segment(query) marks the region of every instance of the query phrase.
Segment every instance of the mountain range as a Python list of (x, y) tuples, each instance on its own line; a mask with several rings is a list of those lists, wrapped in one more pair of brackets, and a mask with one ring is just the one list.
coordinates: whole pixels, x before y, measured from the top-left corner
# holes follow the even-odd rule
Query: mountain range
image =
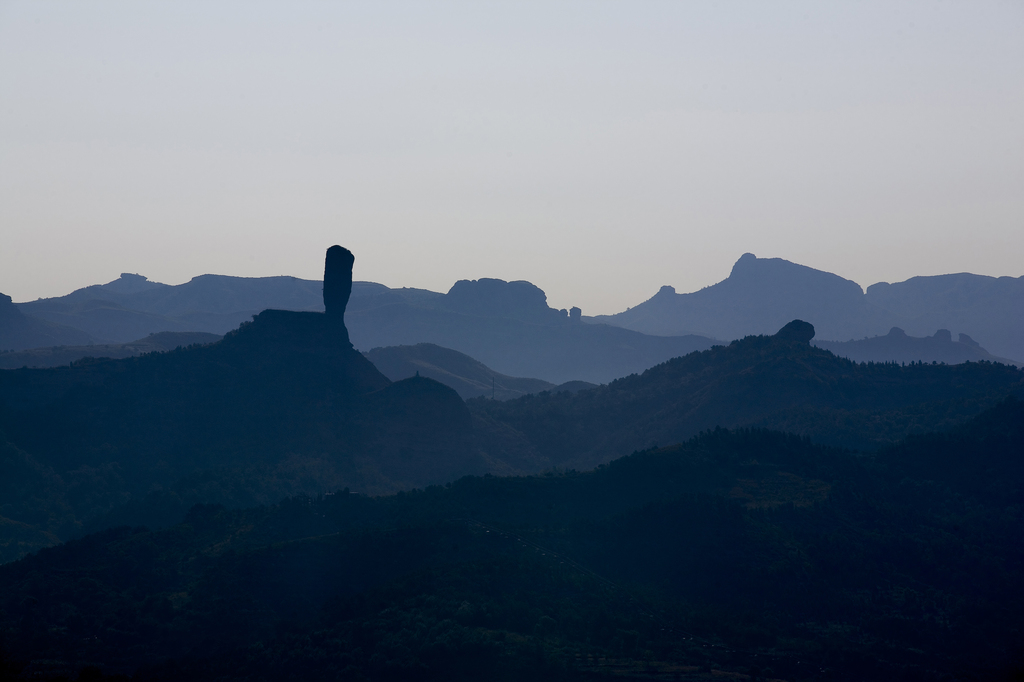
[[(914, 336), (930, 336), (941, 328), (968, 335), (995, 356), (1024, 360), (1024, 277), (990, 277), (965, 273), (912, 278), (901, 283), (876, 283), (863, 290), (859, 284), (839, 276), (777, 258), (759, 258), (747, 252), (735, 264), (727, 279), (693, 293), (679, 294), (670, 286), (663, 287), (652, 298), (623, 312), (589, 319), (651, 334), (695, 334), (729, 340), (749, 335), (771, 333), (792, 319), (805, 319), (814, 325), (820, 340), (844, 341), (884, 335), (895, 326)], [(934, 358), (917, 357), (929, 361)]]
[[(663, 339), (581, 320), (580, 311), (552, 311), (540, 290), (526, 282), (464, 281), (445, 294), (351, 282), (353, 254), (336, 245), (327, 251), (322, 311), (264, 310), (218, 339), (167, 332), (144, 338), (155, 353), (132, 344), (113, 346), (130, 357), (79, 359), (61, 367), (0, 370), (0, 680), (45, 680), (424, 679), (936, 680), (1011, 679), (1024, 660), (1015, 618), (1024, 604), (1021, 544), (1024, 370), (975, 355), (955, 365), (916, 361), (854, 362), (816, 345), (814, 324), (794, 318), (775, 331), (689, 352), (596, 387), (509, 377), (459, 351), (423, 342), (356, 350), (347, 325), (353, 319), (396, 336), (443, 325), (500, 351), (496, 334), (548, 340), (548, 351), (569, 339), (599, 359), (600, 339)], [(980, 353), (970, 336), (911, 338), (898, 331), (845, 346), (847, 352), (889, 352), (917, 343)]]
[(0, 352), (0, 369), (15, 369), (25, 367), (55, 367), (67, 365), (86, 358), (107, 358), (116, 359), (136, 356), (154, 352), (164, 352), (192, 345), (213, 343), (221, 339), (220, 335), (203, 332), (158, 332), (131, 342), (120, 344), (62, 345), (38, 347), (17, 351), (13, 350)]
[(456, 390), (463, 399), (482, 397), (505, 400), (543, 391), (565, 391), (574, 392), (596, 387), (588, 382), (574, 381), (557, 385), (538, 379), (511, 377), (499, 373), (463, 353), (428, 343), (423, 343), (410, 346), (393, 346), (374, 349), (364, 354), (392, 382), (421, 375), (438, 381)]
[[(370, 282), (354, 282), (347, 321), (353, 343), (359, 350), (430, 343), (462, 352), (507, 376), (536, 377), (556, 385), (575, 379), (599, 384), (645, 369), (670, 358), (748, 335), (772, 333), (791, 319), (806, 319), (816, 326), (818, 343), (882, 337), (894, 326), (917, 338), (932, 337), (942, 328), (972, 338), (976, 351), (917, 342), (895, 350), (892, 341), (848, 347), (851, 358), (881, 361), (961, 361), (965, 359), (1024, 359), (1024, 278), (989, 277), (967, 274), (920, 277), (894, 284), (878, 283), (864, 291), (853, 281), (780, 259), (760, 259), (745, 253), (724, 281), (691, 294), (679, 294), (667, 286), (647, 301), (616, 315), (582, 317), (578, 308), (568, 311), (549, 308), (543, 291), (526, 281), (460, 280), (446, 293), (407, 288), (394, 289)], [(266, 308), (321, 312), (321, 282), (287, 277), (250, 278), (204, 275), (176, 287), (148, 281), (145, 277), (126, 273), (109, 284), (86, 287), (66, 296), (0, 307), (0, 349), (22, 349), (56, 345), (125, 344), (162, 331), (195, 331), (222, 335)]]
[(920, 435), (867, 456), (820, 446), (801, 438), (773, 431), (716, 429), (677, 445), (633, 453), (590, 472), (556, 471), (529, 477), (465, 477), (448, 485), (371, 498), (342, 491), (239, 510), (196, 504), (163, 529), (126, 525), (93, 534), (0, 567), (0, 670), (6, 680), (229, 680), (569, 680), (792, 681), (1014, 680), (1024, 662), (1017, 619), (1024, 603), (1020, 523), (1024, 402), (1005, 400), (949, 433)]

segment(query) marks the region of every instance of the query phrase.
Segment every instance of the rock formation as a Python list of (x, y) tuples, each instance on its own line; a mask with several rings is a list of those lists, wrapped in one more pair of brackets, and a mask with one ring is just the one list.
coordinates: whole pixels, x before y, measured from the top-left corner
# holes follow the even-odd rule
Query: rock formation
[(815, 332), (813, 325), (807, 322), (800, 320), (793, 320), (777, 332), (775, 336), (778, 338), (790, 341), (804, 343), (808, 343), (814, 338)]
[(348, 250), (338, 245), (334, 245), (326, 251), (323, 296), (326, 314), (343, 318), (352, 290), (352, 275), (354, 260), (354, 255)]

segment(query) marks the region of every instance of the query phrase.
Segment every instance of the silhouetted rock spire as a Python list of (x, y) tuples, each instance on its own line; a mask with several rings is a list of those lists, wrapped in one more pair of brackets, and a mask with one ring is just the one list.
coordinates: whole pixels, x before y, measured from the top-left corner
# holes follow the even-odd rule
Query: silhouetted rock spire
[(793, 320), (784, 326), (775, 336), (778, 338), (790, 341), (808, 343), (813, 339), (815, 332), (813, 325), (807, 322), (800, 320)]
[(354, 255), (347, 249), (336, 244), (326, 251), (323, 296), (326, 313), (333, 316), (343, 317), (352, 290), (352, 273), (354, 261)]

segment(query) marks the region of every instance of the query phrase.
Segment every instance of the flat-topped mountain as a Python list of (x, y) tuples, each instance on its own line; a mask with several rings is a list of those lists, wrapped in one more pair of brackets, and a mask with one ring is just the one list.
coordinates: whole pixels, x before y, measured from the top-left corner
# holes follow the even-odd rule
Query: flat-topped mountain
[(680, 294), (667, 285), (647, 301), (618, 314), (588, 318), (593, 321), (616, 325), (650, 334), (697, 334), (728, 340), (755, 334), (770, 334), (791, 319), (805, 319), (814, 325), (820, 340), (841, 341), (884, 335), (894, 326), (914, 335), (928, 335), (941, 328), (968, 335), (995, 356), (1024, 360), (1024, 277), (989, 277), (965, 274), (913, 278), (897, 284), (878, 283), (869, 287), (866, 292), (856, 283), (839, 276), (777, 258), (759, 258), (747, 252), (736, 263), (727, 279), (693, 293)]

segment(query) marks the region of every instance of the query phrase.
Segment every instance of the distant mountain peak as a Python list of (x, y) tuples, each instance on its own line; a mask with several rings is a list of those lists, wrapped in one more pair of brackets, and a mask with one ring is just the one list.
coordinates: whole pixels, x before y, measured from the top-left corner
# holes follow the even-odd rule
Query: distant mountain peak
[(445, 296), (445, 307), (455, 312), (486, 317), (504, 317), (531, 322), (544, 323), (567, 318), (567, 313), (549, 308), (544, 290), (527, 281), (507, 281), (491, 278), (482, 278), (478, 280), (458, 280)]
[[(123, 272), (117, 279), (100, 286), (99, 289), (115, 294), (128, 295), (143, 292), (153, 289), (168, 286), (157, 282), (152, 282), (146, 277), (136, 273), (131, 273)], [(86, 287), (86, 289), (94, 289), (97, 287)]]

